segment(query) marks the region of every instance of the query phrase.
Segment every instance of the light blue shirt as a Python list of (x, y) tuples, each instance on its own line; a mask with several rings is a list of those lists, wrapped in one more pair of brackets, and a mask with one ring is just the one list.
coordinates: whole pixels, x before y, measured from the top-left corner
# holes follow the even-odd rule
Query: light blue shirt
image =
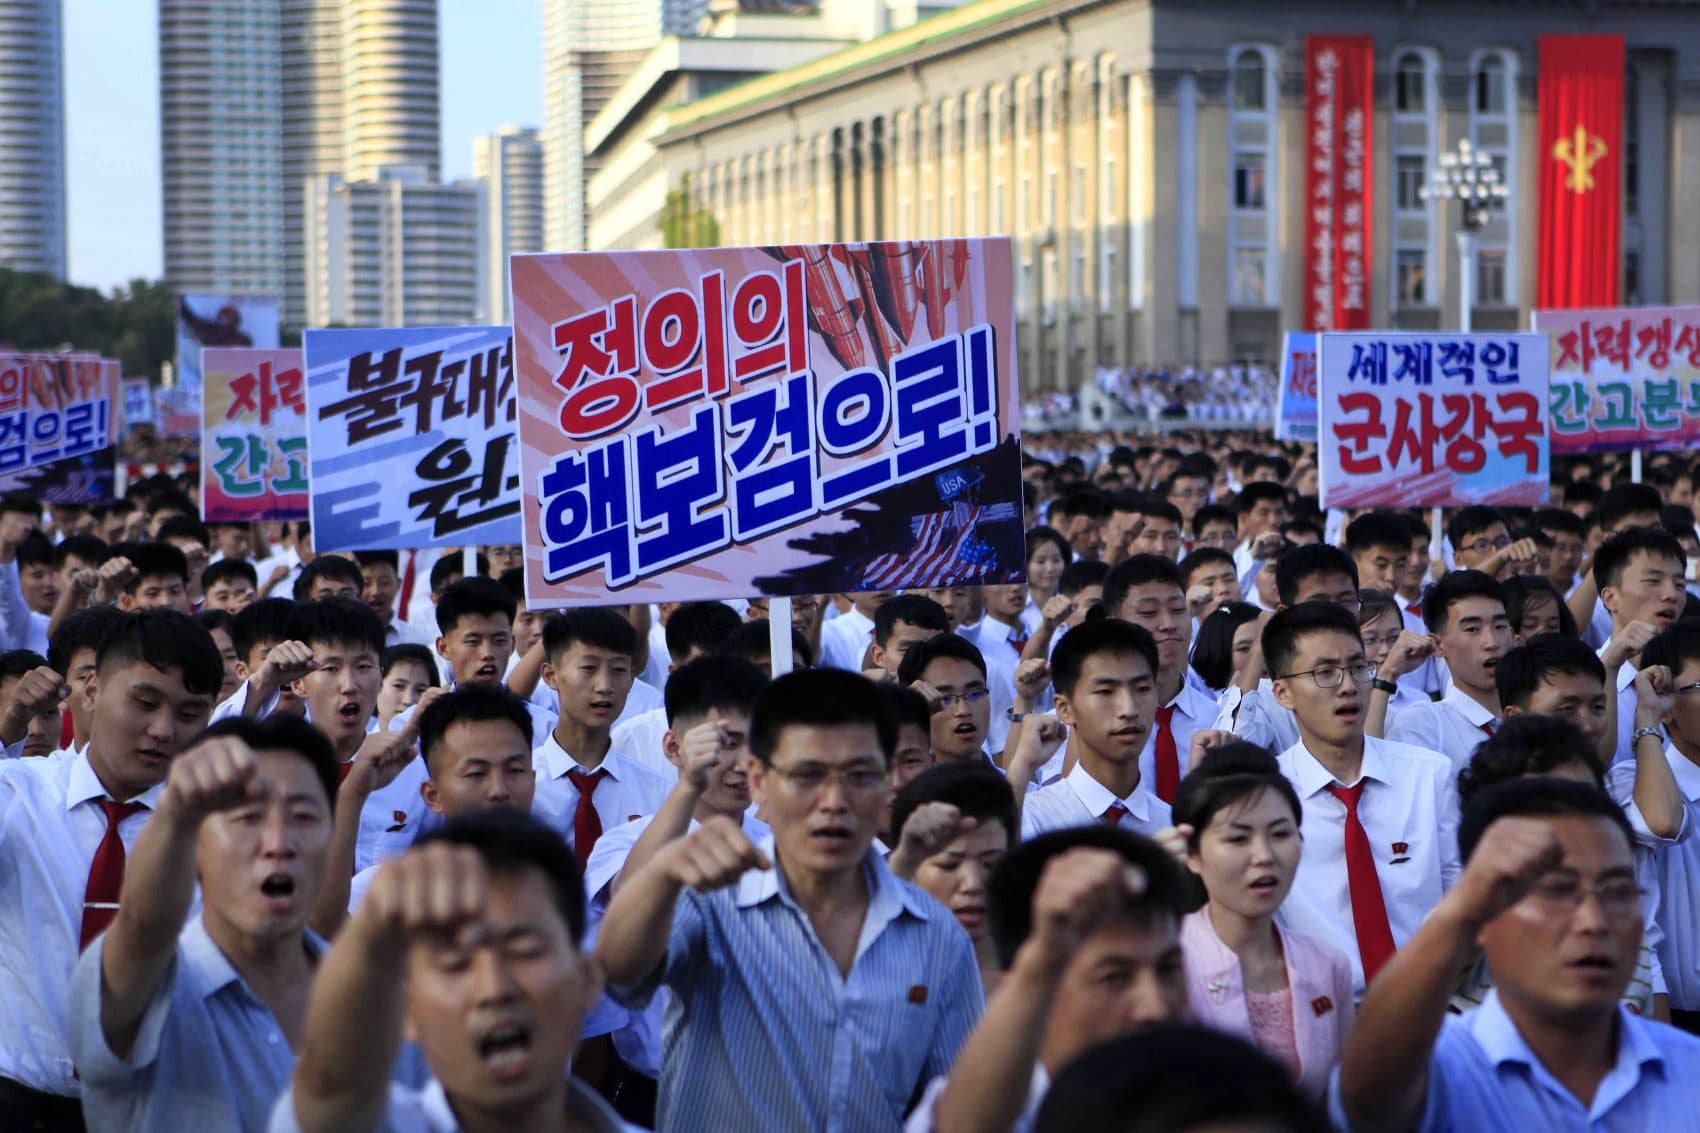
[[(1616, 1062), (1597, 1087), (1591, 1105), (1586, 1107), (1540, 1063), (1493, 992), (1478, 1011), (1446, 1019), (1430, 1060), (1428, 1088), (1420, 1130), (1425, 1133), (1456, 1130), (1561, 1133), (1625, 1133), (1693, 1129), (1700, 1109), (1700, 1039), (1618, 1008), (1619, 1041)], [(1330, 1092), (1332, 1116), (1339, 1129), (1349, 1129), (1340, 1102), (1337, 1070)]]
[[(640, 1007), (661, 981), (674, 993), (665, 1021), (664, 1058), (657, 1108), (657, 1130), (808, 1130), (826, 1133), (899, 1133), (905, 1111), (932, 1079), (947, 1072), (984, 1007), (981, 983), (969, 939), (948, 911), (918, 888), (894, 877), (879, 854), (871, 850), (862, 864), (870, 898), (849, 977), (843, 978), (777, 869), (749, 871), (732, 887), (705, 894), (687, 891), (678, 900), (666, 959), (645, 984), (610, 989), (628, 1007)], [(773, 839), (763, 847), (773, 861)]]
[[(374, 1133), (460, 1133), (460, 1127), (442, 1084), (433, 1078), (417, 1089), (391, 1083), (386, 1111)], [(578, 1119), (594, 1133), (642, 1133), (636, 1127), (624, 1123), (600, 1097), (576, 1080), (569, 1077), (566, 1104), (567, 1115)], [(301, 1127), (296, 1117), (292, 1092), (286, 1092), (278, 1099), (269, 1124), (269, 1133), (300, 1133)]]
[[(148, 1006), (128, 1058), (120, 1058), (108, 1048), (100, 1023), (102, 935), (80, 957), (72, 981), (71, 1020), (72, 1051), (80, 1074), (85, 1117), (89, 1130), (174, 1133), (193, 1129), (263, 1133), (274, 1102), (288, 1085), (296, 1058), (269, 1007), (254, 994), (208, 934), (201, 916), (195, 915), (181, 932), (175, 957)], [(324, 953), (325, 942), (308, 932), (307, 945), (316, 958)]]

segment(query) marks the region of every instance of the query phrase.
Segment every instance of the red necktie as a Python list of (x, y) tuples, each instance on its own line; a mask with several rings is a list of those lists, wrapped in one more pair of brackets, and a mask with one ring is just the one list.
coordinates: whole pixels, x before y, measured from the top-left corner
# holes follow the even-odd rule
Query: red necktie
[(1156, 715), (1158, 730), (1155, 744), (1156, 792), (1159, 798), (1166, 803), (1173, 803), (1181, 777), (1177, 747), (1171, 724), (1177, 706), (1172, 704), (1158, 710)]
[(62, 723), (59, 746), (60, 750), (68, 750), (74, 742), (74, 727), (72, 715), (68, 707), (62, 710)]
[(1101, 821), (1108, 826), (1118, 827), (1122, 818), (1128, 816), (1130, 812), (1126, 806), (1118, 801), (1113, 803), (1101, 814)]
[(350, 760), (339, 764), (339, 783), (344, 782), (353, 768), (355, 760)]
[(108, 799), (100, 799), (99, 804), (105, 813), (107, 824), (106, 831), (94, 854), (87, 881), (79, 942), (79, 952), (85, 949), (92, 940), (108, 927), (118, 909), (125, 871), (126, 853), (119, 831), (120, 825), (128, 817), (147, 809), (142, 803), (121, 803)]
[(1481, 730), (1490, 738), (1494, 736), (1496, 728), (1494, 723), (1490, 721), (1480, 725)]
[(1408, 603), (1405, 607), (1405, 611), (1413, 616), (1421, 616), (1421, 600)]
[(1012, 635), (1007, 640), (1011, 648), (1016, 652), (1018, 656), (1022, 653), (1029, 639), (1029, 635), (1023, 635), (1018, 637)]
[(397, 607), (397, 613), (396, 620), (406, 620), (406, 612), (409, 607), (416, 578), (417, 551), (408, 551), (407, 556), (407, 561), (401, 581)]
[(582, 868), (603, 831), (600, 817), (593, 804), (593, 795), (598, 785), (608, 774), (604, 768), (589, 772), (574, 769), (567, 772), (567, 777), (579, 792), (574, 818), (574, 851)]
[(1365, 782), (1361, 781), (1350, 788), (1334, 784), (1326, 789), (1346, 807), (1344, 843), (1352, 913), (1366, 987), (1395, 952), (1395, 948), (1369, 838), (1359, 817), (1358, 806)]

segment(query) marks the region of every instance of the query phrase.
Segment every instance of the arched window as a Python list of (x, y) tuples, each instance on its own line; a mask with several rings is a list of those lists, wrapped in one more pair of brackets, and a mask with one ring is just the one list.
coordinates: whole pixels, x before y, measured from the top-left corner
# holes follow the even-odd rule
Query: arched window
[(1260, 112), (1267, 109), (1267, 67), (1262, 53), (1254, 50), (1243, 50), (1235, 59), (1232, 71), (1232, 106), (1234, 110)]
[(1427, 108), (1428, 70), (1421, 56), (1412, 51), (1400, 55), (1395, 65), (1395, 112), (1402, 114), (1423, 114)]
[(1474, 105), (1477, 113), (1483, 115), (1501, 116), (1506, 114), (1510, 103), (1509, 90), (1509, 72), (1504, 59), (1496, 54), (1482, 56), (1478, 63), (1474, 78)]

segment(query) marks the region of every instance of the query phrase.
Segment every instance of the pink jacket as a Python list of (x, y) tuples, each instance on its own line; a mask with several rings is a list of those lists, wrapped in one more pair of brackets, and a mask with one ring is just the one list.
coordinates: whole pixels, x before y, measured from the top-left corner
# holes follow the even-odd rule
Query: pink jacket
[[(1301, 1067), (1299, 1085), (1312, 1097), (1324, 1097), (1330, 1072), (1339, 1059), (1354, 1017), (1352, 973), (1348, 957), (1315, 939), (1286, 929), (1278, 929), (1292, 997), (1295, 1040)], [(1205, 908), (1186, 917), (1181, 929), (1190, 1013), (1195, 1021), (1255, 1042), (1245, 998), (1239, 958), (1218, 938)]]

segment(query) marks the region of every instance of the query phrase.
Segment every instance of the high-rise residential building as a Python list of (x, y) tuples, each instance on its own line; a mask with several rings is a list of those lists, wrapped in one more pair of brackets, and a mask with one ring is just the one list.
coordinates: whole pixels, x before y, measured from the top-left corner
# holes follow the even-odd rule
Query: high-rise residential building
[(308, 241), (307, 316), (310, 326), (449, 326), (475, 323), (479, 310), (479, 277), (475, 267), (482, 259), (484, 189), (477, 181), (438, 184), (421, 165), (380, 167), (375, 178), (351, 181), (332, 174), (319, 179), (305, 200), (306, 222), (313, 237)]
[(312, 181), (343, 169), (344, 133), (342, 86), (342, 16), (344, 0), (281, 0), (283, 158), (282, 162), (284, 287), (279, 312), (285, 326), (301, 326), (306, 320), (306, 274), (305, 203)]
[(587, 218), (586, 183), (596, 164), (586, 158), (584, 131), (650, 49), (666, 35), (694, 35), (708, 0), (544, 0), (544, 74), (545, 238), (551, 251), (583, 250), (586, 246)]
[(0, 267), (44, 272), (62, 280), (66, 272), (66, 211), (61, 0), (0, 0)]
[(440, 170), (440, 121), (437, 0), (344, 0), (342, 11), (342, 99), (345, 110), (343, 174), (351, 180), (370, 180), (385, 166), (422, 167), (433, 180)]
[(473, 175), (484, 185), (485, 205), (480, 319), (497, 324), (508, 323), (510, 316), (507, 262), (509, 255), (543, 251), (543, 153), (537, 130), (506, 125), (495, 133), (473, 139)]
[(183, 291), (279, 293), (283, 284), (284, 195), (281, 177), (282, 121), (280, 11), (278, 0), (158, 0), (164, 265), (166, 282)]

